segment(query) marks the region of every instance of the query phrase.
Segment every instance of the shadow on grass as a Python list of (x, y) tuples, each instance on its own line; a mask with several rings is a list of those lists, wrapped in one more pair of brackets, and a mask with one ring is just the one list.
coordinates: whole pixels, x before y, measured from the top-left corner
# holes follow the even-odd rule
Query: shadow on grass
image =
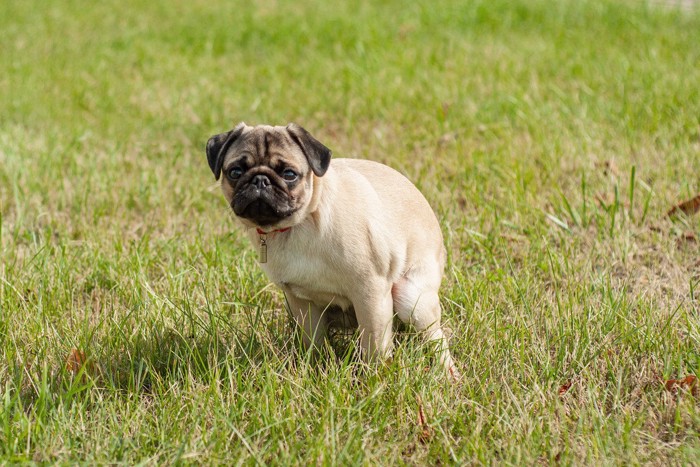
[[(15, 411), (42, 418), (58, 406), (66, 406), (72, 403), (85, 404), (99, 403), (100, 396), (95, 394), (116, 393), (124, 397), (162, 394), (174, 385), (184, 387), (215, 385), (227, 386), (232, 379), (238, 387), (248, 387), (265, 378), (262, 374), (292, 374), (311, 378), (307, 381), (312, 385), (336, 377), (350, 380), (350, 384), (363, 386), (366, 378), (376, 373), (377, 367), (363, 363), (358, 351), (356, 330), (333, 330), (324, 348), (308, 351), (302, 346), (300, 333), (293, 322), (282, 314), (268, 320), (257, 321), (257, 325), (201, 327), (198, 333), (185, 333), (173, 326), (160, 328), (151, 327), (124, 340), (117, 338), (99, 351), (92, 353), (87, 348), (85, 360), (74, 366), (65, 363), (57, 367), (47, 364), (43, 368), (25, 369), (16, 363), (11, 381), (7, 381), (8, 395), (6, 407), (8, 416)], [(413, 341), (416, 336), (401, 327), (397, 336), (399, 341)]]

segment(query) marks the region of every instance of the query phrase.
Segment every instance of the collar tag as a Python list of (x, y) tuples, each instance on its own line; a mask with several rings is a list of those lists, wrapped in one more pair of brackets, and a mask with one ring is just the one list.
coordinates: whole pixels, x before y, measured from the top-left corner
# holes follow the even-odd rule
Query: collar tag
[(256, 232), (258, 233), (260, 241), (259, 250), (259, 263), (267, 263), (267, 242), (266, 242), (268, 234), (282, 233), (290, 230), (292, 227), (285, 227), (287, 228), (273, 230), (268, 232), (266, 232), (259, 228), (256, 228)]
[(259, 250), (259, 262), (262, 263), (266, 263), (267, 261), (267, 245), (266, 240), (267, 234), (265, 233), (260, 233), (259, 236), (260, 241)]

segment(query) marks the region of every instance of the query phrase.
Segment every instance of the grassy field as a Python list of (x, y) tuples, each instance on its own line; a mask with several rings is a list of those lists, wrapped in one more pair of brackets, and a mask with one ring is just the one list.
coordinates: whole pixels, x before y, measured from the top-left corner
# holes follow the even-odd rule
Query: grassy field
[[(700, 373), (700, 215), (668, 219), (669, 208), (700, 193), (700, 13), (627, 1), (512, 1), (254, 2), (25, 0), (0, 3), (0, 462), (324, 464), (375, 464), (692, 463), (700, 459), (700, 402), (691, 390), (667, 391), (663, 381)], [(450, 257), (442, 290), (445, 323), (452, 330), (451, 347), (465, 378), (452, 385), (431, 364), (431, 353), (410, 330), (397, 335), (395, 359), (386, 366), (367, 366), (353, 358), (353, 341), (338, 336), (319, 360), (303, 353), (282, 305), (283, 298), (257, 268), (255, 252), (232, 219), (205, 160), (206, 138), (240, 122), (303, 125), (339, 156), (375, 159), (401, 170), (420, 187), (439, 215)]]

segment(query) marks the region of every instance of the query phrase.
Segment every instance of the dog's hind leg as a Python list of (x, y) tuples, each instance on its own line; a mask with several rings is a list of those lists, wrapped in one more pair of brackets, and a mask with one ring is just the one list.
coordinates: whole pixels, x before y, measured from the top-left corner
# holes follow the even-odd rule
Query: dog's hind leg
[(395, 312), (404, 323), (411, 324), (420, 332), (424, 333), (424, 337), (427, 342), (435, 345), (436, 354), (440, 363), (453, 378), (458, 379), (459, 374), (449, 350), (446, 337), (441, 326), (441, 308), (437, 291), (439, 287), (439, 281), (429, 281), (422, 288), (417, 280), (411, 278), (409, 273), (396, 282), (392, 288), (392, 293)]

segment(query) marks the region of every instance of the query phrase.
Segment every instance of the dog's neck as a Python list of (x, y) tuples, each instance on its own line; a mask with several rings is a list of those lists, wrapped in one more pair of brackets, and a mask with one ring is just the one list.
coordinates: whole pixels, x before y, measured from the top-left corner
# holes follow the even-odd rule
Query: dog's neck
[(265, 231), (259, 228), (256, 228), (256, 232), (260, 235), (265, 235), (273, 233), (278, 233), (285, 232), (291, 229), (291, 227), (286, 227), (286, 228), (270, 230), (271, 231)]

